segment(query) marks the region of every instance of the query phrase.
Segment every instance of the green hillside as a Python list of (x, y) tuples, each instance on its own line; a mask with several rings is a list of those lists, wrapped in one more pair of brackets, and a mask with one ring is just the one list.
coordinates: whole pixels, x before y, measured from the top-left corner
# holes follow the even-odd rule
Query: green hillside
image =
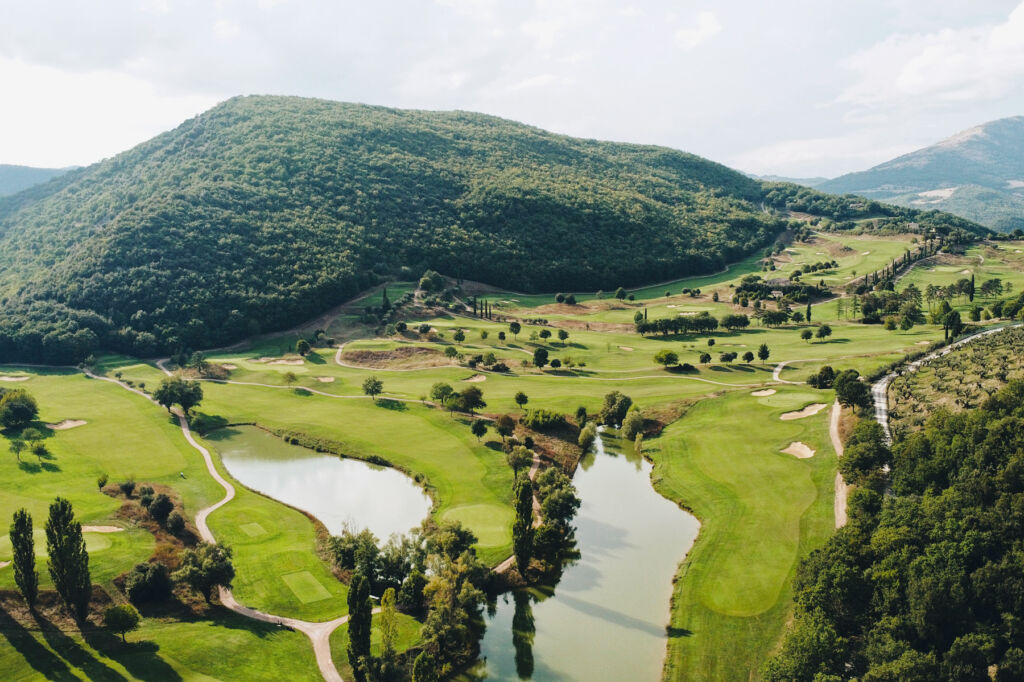
[(4, 311), (0, 326), (0, 355), (49, 361), (80, 357), (98, 345), (139, 354), (224, 343), (252, 333), (287, 327), (346, 299), (383, 277), (417, 275), (425, 268), (529, 291), (608, 288), (713, 271), (770, 241), (786, 224), (760, 211), (760, 184), (719, 164), (671, 149), (573, 139), (481, 114), (407, 111), (296, 98), (247, 97), (233, 99), (123, 154), (0, 202), (0, 296)]
[(772, 241), (787, 225), (786, 216), (773, 213), (768, 186), (711, 161), (671, 149), (569, 138), (510, 121), (473, 113), (409, 111), (290, 97), (235, 98), (125, 153), (0, 200), (0, 358), (55, 362), (81, 359), (99, 347), (141, 355), (225, 344), (256, 333), (283, 329), (310, 318), (384, 279), (412, 280), (427, 268), (520, 291), (606, 290), (716, 271)]

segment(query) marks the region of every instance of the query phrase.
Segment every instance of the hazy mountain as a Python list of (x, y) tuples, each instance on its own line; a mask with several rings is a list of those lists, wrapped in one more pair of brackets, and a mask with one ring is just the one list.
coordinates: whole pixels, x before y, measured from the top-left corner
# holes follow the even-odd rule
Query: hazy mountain
[(24, 166), (0, 164), (0, 196), (7, 196), (44, 182), (67, 172), (67, 168), (61, 169), (39, 168)]
[(775, 175), (762, 175), (748, 174), (753, 178), (767, 182), (779, 182), (795, 184), (813, 188), (817, 188), (824, 183), (829, 181), (829, 178), (823, 177), (797, 178)]
[(864, 171), (845, 175), (821, 184), (816, 188), (833, 193), (852, 193), (916, 208), (945, 210), (1003, 232), (1024, 227), (1024, 115), (994, 121), (966, 130), (936, 144), (897, 158)]

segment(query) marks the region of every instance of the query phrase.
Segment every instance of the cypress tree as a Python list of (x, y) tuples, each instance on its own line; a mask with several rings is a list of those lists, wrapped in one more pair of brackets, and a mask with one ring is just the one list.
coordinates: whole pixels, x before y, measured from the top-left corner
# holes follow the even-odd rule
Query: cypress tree
[(515, 502), (516, 515), (513, 525), (513, 547), (517, 567), (520, 573), (525, 576), (526, 569), (532, 556), (534, 534), (532, 525), (533, 499), (532, 484), (527, 474), (523, 473), (519, 475), (515, 483), (513, 494)]
[(372, 605), (369, 593), (369, 581), (360, 571), (353, 575), (349, 588), (348, 599), (349, 618), (348, 625), (349, 642), (348, 647), (348, 658), (353, 670), (353, 675), (357, 682), (364, 682), (365, 676), (359, 663), (361, 658), (370, 656)]
[(807, 322), (811, 322), (812, 317), (812, 313), (811, 304), (809, 301), (806, 307), (806, 313), (805, 317)]
[(57, 592), (66, 605), (72, 610), (79, 621), (83, 621), (88, 612), (88, 605), (91, 594), (91, 579), (88, 566), (89, 560), (80, 523), (74, 520), (71, 504), (68, 500), (59, 497), (50, 505), (48, 521), (46, 525), (47, 549), (49, 560), (49, 574)]
[(970, 302), (974, 302), (975, 292), (975, 275), (972, 273), (968, 290), (968, 297)]
[(33, 527), (32, 519), (26, 509), (19, 509), (14, 515), (9, 534), (13, 552), (12, 561), (16, 585), (29, 607), (33, 609), (38, 593), (38, 574), (35, 569), (35, 561)]

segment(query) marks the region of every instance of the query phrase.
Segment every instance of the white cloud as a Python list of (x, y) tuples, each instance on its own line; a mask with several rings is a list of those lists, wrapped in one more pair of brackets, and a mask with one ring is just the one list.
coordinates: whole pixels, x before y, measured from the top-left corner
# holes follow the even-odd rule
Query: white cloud
[(861, 131), (849, 135), (785, 140), (762, 146), (740, 154), (728, 160), (733, 167), (762, 175), (775, 174), (796, 176), (820, 174), (824, 165), (857, 169), (864, 169), (916, 149), (917, 145), (902, 143), (888, 143), (870, 131)]
[(555, 80), (555, 76), (549, 73), (545, 73), (530, 77), (522, 80), (508, 87), (510, 91), (515, 91), (545, 86), (551, 83)]
[(1020, 87), (1024, 79), (1024, 3), (1020, 3), (1002, 23), (944, 29), (930, 33), (896, 34), (852, 55), (841, 64), (855, 74), (856, 80), (839, 95), (836, 102), (862, 108), (939, 105), (981, 99), (1000, 98)]
[(716, 16), (711, 11), (703, 11), (698, 14), (694, 25), (676, 31), (675, 38), (676, 44), (685, 49), (693, 49), (706, 42), (719, 33), (722, 27)]

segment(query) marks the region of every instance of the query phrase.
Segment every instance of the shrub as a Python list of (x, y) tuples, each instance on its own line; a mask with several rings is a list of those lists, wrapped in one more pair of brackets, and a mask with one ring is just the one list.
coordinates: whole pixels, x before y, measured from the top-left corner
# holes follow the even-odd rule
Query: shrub
[(162, 524), (166, 520), (173, 509), (173, 504), (170, 499), (165, 493), (157, 494), (148, 507), (148, 511), (151, 517)]
[(176, 511), (170, 513), (167, 519), (166, 526), (167, 530), (174, 535), (179, 535), (185, 530), (185, 521), (182, 515)]
[(125, 497), (130, 497), (134, 491), (136, 484), (134, 480), (126, 480), (118, 483), (118, 488), (120, 489), (121, 493), (125, 495)]
[(152, 504), (153, 500), (153, 494), (140, 494), (140, 502), (141, 506), (148, 509), (151, 504)]
[(591, 422), (587, 422), (580, 432), (578, 439), (578, 444), (583, 451), (583, 452), (587, 452), (593, 444), (597, 436), (596, 426)]
[(642, 433), (644, 426), (644, 420), (638, 409), (632, 409), (627, 415), (622, 425), (622, 436), (627, 439), (632, 440), (640, 433)]
[(125, 579), (125, 592), (132, 603), (140, 603), (161, 601), (168, 598), (171, 593), (171, 582), (168, 567), (160, 562), (138, 563)]
[(102, 490), (105, 487), (109, 480), (108, 474), (104, 473), (97, 477), (97, 484), (98, 488)]
[(541, 408), (528, 410), (522, 419), (522, 423), (529, 428), (536, 430), (542, 430), (566, 424), (565, 416), (556, 412)]

